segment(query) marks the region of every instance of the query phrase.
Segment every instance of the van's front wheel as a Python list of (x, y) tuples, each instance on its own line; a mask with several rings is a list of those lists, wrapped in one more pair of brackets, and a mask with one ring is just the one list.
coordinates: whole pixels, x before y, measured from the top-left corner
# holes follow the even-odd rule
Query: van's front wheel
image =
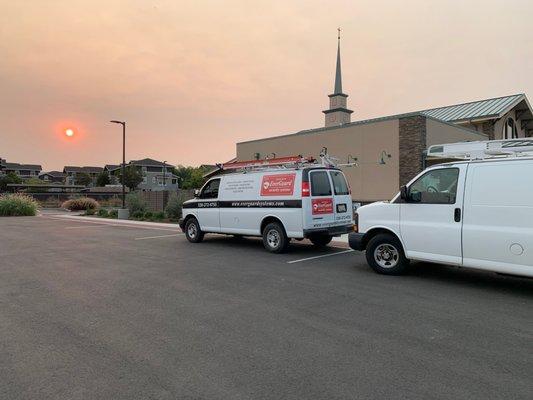
[(286, 250), (289, 240), (282, 225), (276, 222), (267, 224), (263, 231), (263, 243), (265, 248), (269, 251), (273, 253), (281, 253)]
[(204, 236), (204, 232), (201, 231), (198, 221), (194, 218), (191, 218), (186, 222), (185, 227), (185, 234), (188, 241), (194, 243), (198, 243), (202, 241)]
[(398, 239), (392, 235), (388, 234), (379, 234), (372, 238), (369, 242), (366, 248), (366, 258), (368, 263), (377, 273), (389, 275), (399, 275), (407, 272), (409, 265), (409, 261), (405, 256), (402, 245)]

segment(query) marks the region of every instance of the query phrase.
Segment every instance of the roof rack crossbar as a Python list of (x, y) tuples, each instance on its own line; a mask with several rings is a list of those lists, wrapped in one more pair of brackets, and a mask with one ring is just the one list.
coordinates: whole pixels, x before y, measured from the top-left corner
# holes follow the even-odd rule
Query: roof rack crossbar
[(437, 145), (433, 145), (428, 148), (427, 153), (428, 157), (453, 159), (480, 160), (494, 158), (516, 157), (525, 156), (533, 156), (533, 138), (521, 138), (517, 139), (493, 140), (485, 141), (463, 142)]

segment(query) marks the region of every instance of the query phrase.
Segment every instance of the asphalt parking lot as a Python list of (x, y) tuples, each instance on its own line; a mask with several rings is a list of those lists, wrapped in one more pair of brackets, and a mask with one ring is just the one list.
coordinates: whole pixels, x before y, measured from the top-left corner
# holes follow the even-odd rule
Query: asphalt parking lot
[(0, 218), (0, 399), (531, 399), (533, 368), (533, 280), (434, 265), (418, 264), (411, 275), (403, 277), (376, 276), (367, 266), (362, 255), (339, 247), (319, 252), (307, 244), (295, 244), (286, 255), (267, 254), (258, 240), (208, 235), (203, 243), (192, 245), (175, 230), (152, 229), (87, 223), (44, 216), (31, 218)]

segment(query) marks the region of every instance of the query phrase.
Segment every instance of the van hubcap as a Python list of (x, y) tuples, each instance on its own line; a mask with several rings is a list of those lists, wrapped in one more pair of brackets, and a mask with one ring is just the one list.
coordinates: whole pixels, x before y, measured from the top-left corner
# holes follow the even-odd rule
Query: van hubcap
[(384, 268), (391, 268), (395, 267), (398, 263), (399, 259), (399, 253), (397, 249), (393, 246), (389, 244), (381, 244), (375, 249), (374, 254), (374, 258), (378, 265)]
[(267, 242), (270, 247), (275, 248), (279, 246), (280, 241), (280, 237), (279, 232), (273, 229), (267, 233)]
[(194, 239), (197, 233), (197, 229), (195, 225), (196, 224), (190, 223), (188, 227), (187, 232), (189, 236), (190, 237)]

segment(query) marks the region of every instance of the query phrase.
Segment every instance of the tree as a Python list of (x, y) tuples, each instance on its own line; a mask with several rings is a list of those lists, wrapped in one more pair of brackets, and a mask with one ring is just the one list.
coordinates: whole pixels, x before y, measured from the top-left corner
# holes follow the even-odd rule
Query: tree
[(90, 175), (88, 173), (82, 172), (80, 172), (76, 174), (75, 179), (75, 184), (78, 185), (88, 186), (89, 185), (92, 183), (92, 179)]
[(6, 186), (9, 184), (21, 184), (23, 181), (20, 177), (13, 172), (11, 172), (4, 175), (6, 176), (0, 177), (0, 191), (7, 191), (8, 187)]
[(170, 169), (172, 173), (180, 178), (179, 187), (182, 189), (194, 189), (199, 188), (205, 183), (205, 179), (203, 176), (207, 171), (205, 168), (187, 167), (179, 165), (177, 167)]
[[(127, 166), (125, 169), (125, 175), (124, 184), (132, 191), (136, 189), (139, 184), (143, 181), (143, 176), (139, 170), (134, 166)], [(122, 176), (122, 172), (120, 172), (119, 179), (121, 185), (123, 181)]]
[(96, 185), (102, 187), (108, 185), (110, 182), (110, 177), (108, 172), (107, 171), (103, 171), (97, 176)]

